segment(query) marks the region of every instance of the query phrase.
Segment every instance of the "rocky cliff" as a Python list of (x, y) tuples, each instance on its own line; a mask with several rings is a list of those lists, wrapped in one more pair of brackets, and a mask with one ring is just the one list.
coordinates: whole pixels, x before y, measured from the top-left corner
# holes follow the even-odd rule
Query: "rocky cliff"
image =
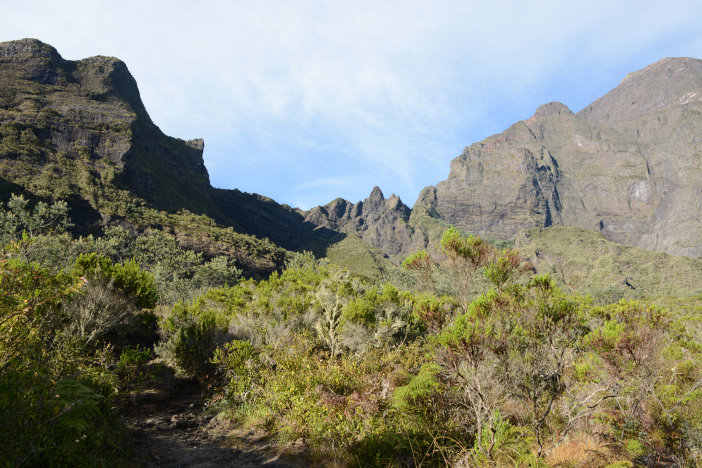
[(0, 43), (0, 134), (1, 170), (3, 177), (16, 181), (36, 193), (54, 198), (66, 197), (83, 198), (98, 210), (101, 201), (97, 193), (101, 185), (108, 184), (131, 192), (162, 209), (185, 208), (202, 212), (210, 204), (208, 175), (202, 159), (203, 140), (185, 141), (167, 137), (151, 121), (141, 101), (136, 83), (123, 62), (115, 58), (99, 56), (77, 61), (65, 61), (53, 47), (33, 39)]
[(126, 219), (141, 204), (169, 212), (185, 209), (194, 213), (207, 215), (224, 225), (233, 227), (239, 232), (267, 238), (288, 249), (298, 248), (314, 238), (334, 235), (306, 222), (302, 213), (263, 196), (211, 187), (203, 159), (204, 141), (200, 139), (186, 141), (166, 136), (151, 120), (141, 100), (136, 82), (123, 62), (115, 58), (98, 56), (76, 61), (64, 60), (54, 48), (34, 38), (0, 43), (0, 199), (17, 192), (49, 199), (65, 199), (69, 201), (72, 217), (80, 233), (89, 232), (117, 218)]
[(340, 232), (358, 234), (360, 238), (381, 250), (391, 257), (395, 257), (404, 255), (413, 248), (421, 249), (426, 245), (427, 239), (423, 232), (412, 227), (408, 223), (411, 211), (409, 207), (403, 204), (399, 197), (393, 194), (387, 200), (377, 185), (365, 200), (354, 203), (341, 199), (336, 199), (327, 205), (314, 208), (307, 213), (306, 221), (316, 226)]
[(647, 249), (695, 257), (702, 255), (702, 61), (688, 58), (668, 58), (627, 76), (617, 88), (576, 114), (560, 103), (554, 102), (539, 107), (531, 118), (516, 123), (504, 132), (467, 147), (461, 155), (452, 161), (448, 179), (422, 191), (416, 205), (433, 212), (435, 216), (470, 232), (498, 239), (512, 238), (521, 229), (558, 225), (579, 227), (600, 232), (610, 240)]

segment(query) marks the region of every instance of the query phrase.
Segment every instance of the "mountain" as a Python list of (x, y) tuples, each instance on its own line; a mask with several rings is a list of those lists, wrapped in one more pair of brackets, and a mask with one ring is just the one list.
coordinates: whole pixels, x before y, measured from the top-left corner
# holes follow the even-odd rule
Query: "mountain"
[(415, 231), (408, 223), (410, 217), (411, 209), (402, 202), (398, 196), (394, 195), (386, 199), (379, 187), (375, 186), (367, 199), (354, 203), (341, 199), (336, 199), (327, 205), (313, 208), (307, 214), (305, 220), (317, 226), (340, 232), (356, 234), (366, 242), (378, 248), (392, 258), (405, 254), (408, 248), (422, 249), (426, 244), (427, 240), (421, 231)]
[[(165, 136), (151, 121), (140, 98), (136, 83), (123, 62), (115, 58), (99, 56), (77, 61), (65, 61), (53, 47), (36, 40), (26, 39), (0, 44), (0, 116), (3, 154), (2, 173), (37, 193), (75, 196), (79, 193), (94, 206), (99, 203), (91, 193), (95, 186), (109, 183), (118, 188), (125, 189), (163, 209), (184, 208), (201, 212), (209, 202), (209, 178), (202, 159), (203, 140), (184, 141)], [(66, 178), (62, 193), (56, 193), (56, 180)]]
[(354, 203), (340, 199), (306, 211), (279, 204), (265, 196), (211, 187), (202, 156), (205, 143), (200, 139), (187, 141), (167, 136), (152, 122), (141, 100), (137, 85), (123, 61), (101, 56), (75, 61), (64, 60), (54, 48), (33, 38), (0, 43), (0, 199), (19, 192), (35, 198), (68, 200), (77, 235), (98, 232), (105, 226), (118, 223), (137, 233), (153, 227), (174, 233), (183, 245), (217, 256), (228, 249), (248, 271), (263, 275), (283, 265), (284, 251), (309, 249), (374, 274), (389, 268), (384, 256), (398, 263), (406, 255), (423, 247), (436, 251), (440, 235), (450, 224), (508, 246), (523, 229), (569, 226), (599, 232), (609, 241), (690, 257), (702, 256), (702, 61), (688, 58), (665, 59), (625, 77), (618, 87), (576, 114), (557, 101), (540, 106), (533, 116), (466, 148), (451, 164), (448, 179), (424, 189), (411, 209), (395, 195), (386, 198), (377, 186), (365, 200)]
[(448, 179), (423, 190), (416, 204), (440, 219), (473, 233), (499, 239), (511, 239), (522, 229), (553, 226), (573, 226), (600, 232), (609, 240), (646, 249), (693, 257), (702, 257), (702, 65), (702, 61), (688, 58), (668, 58), (628, 75), (618, 87), (575, 114), (563, 104), (554, 101), (539, 107), (531, 118), (516, 123), (504, 132), (467, 147), (451, 164)]

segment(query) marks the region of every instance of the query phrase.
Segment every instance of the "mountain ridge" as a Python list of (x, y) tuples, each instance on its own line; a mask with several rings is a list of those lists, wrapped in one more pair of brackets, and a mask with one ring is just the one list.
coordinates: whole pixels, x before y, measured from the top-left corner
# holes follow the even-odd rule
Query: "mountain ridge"
[(212, 187), (203, 159), (204, 141), (200, 139), (186, 141), (166, 136), (151, 120), (141, 100), (137, 84), (122, 60), (99, 56), (76, 61), (64, 60), (54, 48), (33, 38), (0, 43), (0, 131), (2, 135), (0, 171), (4, 187), (21, 188), (38, 196), (72, 199), (73, 214), (89, 232), (91, 226), (98, 229), (129, 215), (130, 203), (114, 202), (129, 193), (160, 211), (175, 212), (183, 209), (204, 215), (244, 233), (268, 239), (291, 251), (334, 241), (340, 233), (354, 235), (378, 248), (397, 263), (410, 252), (421, 249), (436, 250), (440, 233), (450, 225), (487, 238), (508, 241), (524, 229), (553, 226), (573, 226), (602, 233), (609, 240), (652, 250), (694, 257), (702, 257), (702, 168), (702, 61), (689, 58), (667, 58), (624, 77), (619, 86), (576, 113), (558, 101), (540, 105), (531, 117), (516, 122), (503, 132), (469, 145), (450, 163), (449, 178), (424, 188), (411, 208), (394, 195), (386, 198), (377, 186), (366, 199), (355, 203), (341, 199), (304, 211), (282, 205), (265, 196)]

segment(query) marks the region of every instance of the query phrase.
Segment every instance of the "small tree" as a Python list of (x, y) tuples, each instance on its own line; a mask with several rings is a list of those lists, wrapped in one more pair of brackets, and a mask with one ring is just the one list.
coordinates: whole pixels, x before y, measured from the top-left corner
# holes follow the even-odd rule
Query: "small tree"
[(328, 285), (323, 285), (316, 295), (316, 302), (321, 311), (321, 316), (315, 324), (315, 330), (329, 348), (331, 357), (335, 357), (340, 352), (340, 336), (339, 334), (343, 308), (345, 304), (343, 297), (341, 296)]
[(501, 292), (507, 283), (532, 269), (532, 265), (523, 259), (516, 250), (503, 250), (497, 259), (489, 264), (483, 272), (486, 279)]
[(478, 269), (487, 265), (494, 253), (493, 249), (484, 241), (479, 237), (471, 235), (467, 237), (460, 234), (456, 228), (452, 227), (444, 232), (441, 241), (442, 250), (448, 258), (450, 262), (453, 278), (454, 293), (459, 300), (464, 310), (468, 310), (470, 292), (469, 287), (472, 279), (475, 273)]
[[(455, 383), (476, 432), (476, 451), (489, 460), (495, 460), (493, 450), (498, 442), (499, 427), (505, 425), (505, 417), (532, 432), (537, 445), (537, 455), (543, 458), (546, 454), (545, 435), (558, 432), (555, 422), (560, 419), (555, 410), (569, 388), (567, 372), (576, 360), (580, 340), (587, 332), (584, 316), (577, 303), (559, 290), (548, 276), (536, 276), (528, 284), (503, 287), (501, 291), (493, 289), (472, 302), (464, 313), (460, 315), (439, 335), (438, 340), (442, 347), (438, 357), (448, 379)], [(582, 394), (582, 398), (591, 402), (598, 399)], [(576, 407), (585, 410), (584, 402)], [(566, 432), (573, 427), (563, 427)]]
[(407, 257), (402, 263), (403, 268), (417, 275), (419, 279), (419, 287), (424, 290), (435, 290), (435, 286), (432, 275), (433, 273), (433, 265), (434, 263), (429, 254), (425, 250), (420, 250)]

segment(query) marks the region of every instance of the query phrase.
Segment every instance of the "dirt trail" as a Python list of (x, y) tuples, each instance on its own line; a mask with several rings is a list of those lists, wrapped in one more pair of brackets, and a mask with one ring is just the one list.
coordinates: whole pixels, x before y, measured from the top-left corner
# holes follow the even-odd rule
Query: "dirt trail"
[(201, 397), (197, 385), (181, 383), (172, 390), (155, 388), (142, 390), (131, 396), (123, 408), (122, 417), (132, 436), (133, 457), (129, 464), (144, 467), (255, 467), (288, 468), (309, 466), (301, 450), (282, 453), (276, 444), (259, 433), (252, 431), (238, 431), (225, 422), (217, 421), (202, 408)]

